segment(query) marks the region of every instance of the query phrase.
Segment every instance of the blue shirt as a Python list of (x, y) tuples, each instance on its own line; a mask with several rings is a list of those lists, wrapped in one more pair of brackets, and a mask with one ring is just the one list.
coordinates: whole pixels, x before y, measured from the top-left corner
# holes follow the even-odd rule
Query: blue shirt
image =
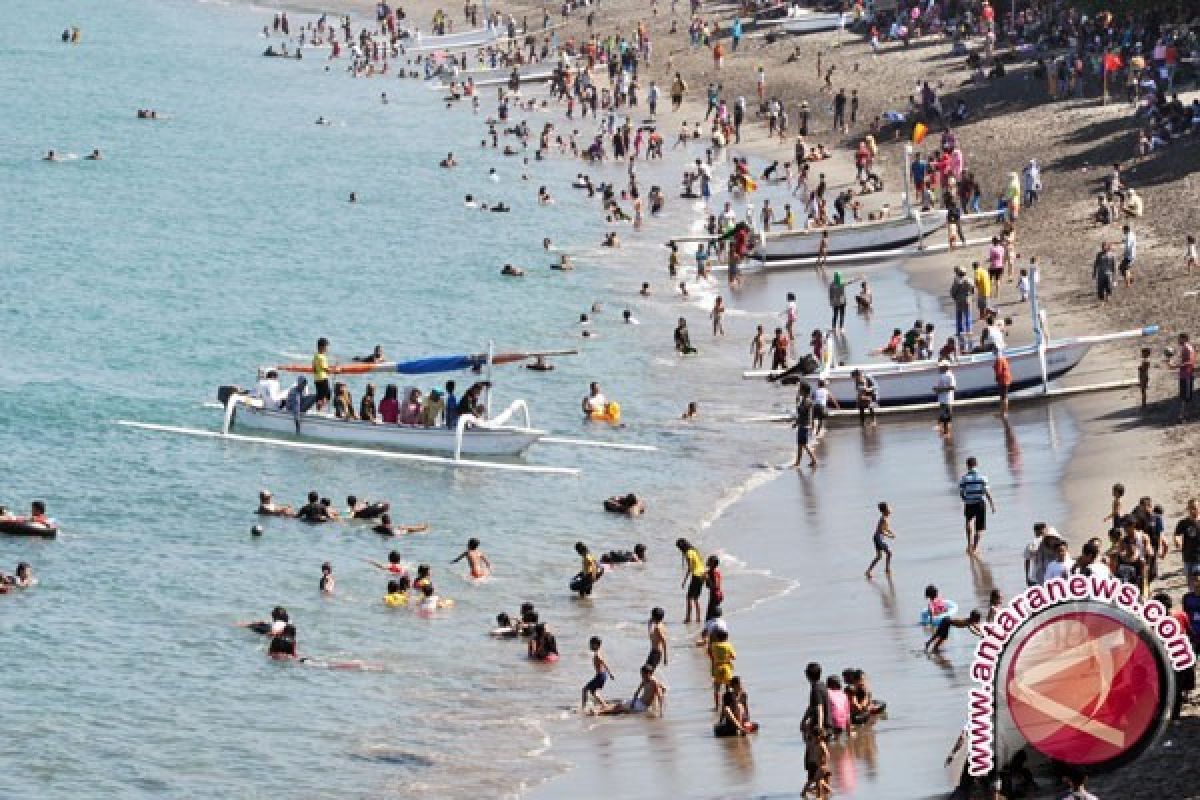
[(453, 393), (447, 392), (445, 403), (445, 415), (446, 427), (452, 429), (456, 428), (459, 415), (458, 410), (458, 400)]
[(963, 475), (959, 482), (960, 496), (963, 503), (968, 505), (984, 503), (989, 481), (975, 469), (971, 469)]

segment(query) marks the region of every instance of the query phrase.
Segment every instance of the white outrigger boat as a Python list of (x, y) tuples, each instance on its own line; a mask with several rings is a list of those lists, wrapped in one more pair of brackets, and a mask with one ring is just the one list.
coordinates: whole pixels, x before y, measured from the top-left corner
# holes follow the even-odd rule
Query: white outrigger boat
[(755, 256), (760, 262), (783, 261), (817, 257), (823, 234), (827, 234), (828, 255), (832, 257), (877, 253), (915, 245), (920, 246), (925, 236), (947, 224), (945, 211), (922, 212), (913, 208), (905, 216), (881, 220), (791, 231), (758, 232)]
[(475, 87), (480, 87), (511, 84), (515, 72), (517, 83), (550, 81), (559, 67), (559, 62), (551, 58), (541, 62), (525, 64), (515, 66), (467, 70), (463, 70), (447, 65), (427, 81), (427, 87), (436, 90), (443, 90), (449, 88), (454, 84), (464, 84), (469, 80)]
[[(221, 431), (116, 419), (117, 425), (141, 430), (316, 451), (438, 465), (531, 473), (578, 475), (579, 468), (523, 463), (518, 459), (536, 443), (648, 452), (658, 450), (652, 445), (553, 436), (544, 430), (532, 427), (528, 406), (522, 399), (514, 400), (501, 414), (491, 415), (491, 388), (482, 390), (483, 414), (460, 414), (454, 427), (375, 423), (341, 419), (329, 413), (308, 410), (301, 412), (265, 407), (262, 400), (235, 386), (220, 386), (217, 403), (204, 404), (224, 411)], [(469, 370), (481, 374), (481, 381), (489, 384), (492, 365), (518, 362), (539, 357), (577, 354), (577, 350), (492, 354), (490, 347), (487, 354), (442, 356), (398, 362), (350, 363), (331, 365), (331, 374), (337, 377), (374, 374), (415, 375)], [(311, 364), (290, 364), (270, 368), (280, 372), (311, 373)], [(235, 433), (236, 428), (270, 435), (263, 436)]]
[(840, 27), (844, 29), (850, 16), (841, 12), (820, 12), (807, 9), (794, 9), (789, 12), (787, 17), (780, 26), (783, 31), (789, 34), (803, 34), (836, 30)]
[[(933, 399), (940, 363), (937, 359), (906, 362), (872, 362), (856, 364), (835, 364), (834, 347), (826, 347), (826, 363), (807, 373), (799, 366), (783, 371), (750, 371), (742, 374), (747, 378), (762, 378), (787, 384), (805, 382), (815, 389), (818, 380), (824, 380), (831, 394), (843, 408), (857, 408), (857, 390), (853, 373), (859, 371), (871, 377), (877, 387), (879, 406), (907, 406), (928, 403)], [(1112, 333), (1050, 340), (1045, 335), (1045, 315), (1038, 310), (1035, 289), (1031, 294), (1035, 339), (1031, 344), (1006, 348), (1003, 355), (1008, 359), (1012, 376), (1011, 393), (1040, 386), (1046, 389), (1049, 382), (1062, 377), (1078, 365), (1094, 345), (1152, 335), (1158, 333), (1158, 325)], [(958, 400), (998, 396), (994, 367), (996, 355), (992, 352), (963, 354), (950, 364), (957, 386), (955, 395)], [(1036, 286), (1036, 269), (1030, 277), (1031, 287)]]
[(404, 44), (406, 51), (410, 53), (425, 53), (439, 51), (449, 51), (487, 47), (499, 43), (502, 37), (497, 29), (489, 26), (461, 32), (438, 35), (428, 35), (418, 31), (412, 32), (409, 38)]

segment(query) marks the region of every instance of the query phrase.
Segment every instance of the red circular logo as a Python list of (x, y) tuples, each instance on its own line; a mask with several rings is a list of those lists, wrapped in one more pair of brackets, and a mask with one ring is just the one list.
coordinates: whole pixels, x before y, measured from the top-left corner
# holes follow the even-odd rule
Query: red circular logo
[(1155, 652), (1136, 630), (1107, 615), (1082, 611), (1059, 614), (1041, 623), (1025, 636), (1009, 662), (1003, 686), (1011, 718), (1026, 741), (1049, 758), (1084, 766), (1111, 761), (1135, 749), (1154, 726), (1161, 710), (1162, 682)]

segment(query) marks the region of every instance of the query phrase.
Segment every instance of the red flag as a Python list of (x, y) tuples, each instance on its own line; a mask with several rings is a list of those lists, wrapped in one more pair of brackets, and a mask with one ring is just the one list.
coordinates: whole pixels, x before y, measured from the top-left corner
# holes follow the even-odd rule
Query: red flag
[(1120, 69), (1123, 65), (1122, 59), (1118, 54), (1112, 53), (1106, 53), (1103, 60), (1103, 65), (1105, 72), (1112, 72)]

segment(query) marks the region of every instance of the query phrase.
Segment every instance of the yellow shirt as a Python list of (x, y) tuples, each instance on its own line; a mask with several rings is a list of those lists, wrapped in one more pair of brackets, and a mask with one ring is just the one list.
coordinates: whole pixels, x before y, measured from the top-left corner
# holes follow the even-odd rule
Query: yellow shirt
[(401, 592), (395, 592), (385, 595), (384, 600), (385, 605), (392, 607), (397, 607), (407, 605), (408, 599), (407, 593)]
[(977, 294), (981, 297), (988, 297), (991, 293), (990, 277), (986, 271), (981, 268), (975, 271), (974, 276), (975, 287)]
[(686, 552), (685, 557), (692, 576), (695, 577), (702, 577), (706, 574), (706, 569), (704, 561), (700, 554), (696, 549), (692, 548)]
[(712, 661), (714, 667), (719, 667), (731, 665), (736, 656), (733, 646), (728, 642), (714, 642), (710, 646)]
[(328, 379), (329, 372), (327, 356), (321, 352), (314, 355), (312, 362), (313, 375), (314, 381), (320, 381)]

